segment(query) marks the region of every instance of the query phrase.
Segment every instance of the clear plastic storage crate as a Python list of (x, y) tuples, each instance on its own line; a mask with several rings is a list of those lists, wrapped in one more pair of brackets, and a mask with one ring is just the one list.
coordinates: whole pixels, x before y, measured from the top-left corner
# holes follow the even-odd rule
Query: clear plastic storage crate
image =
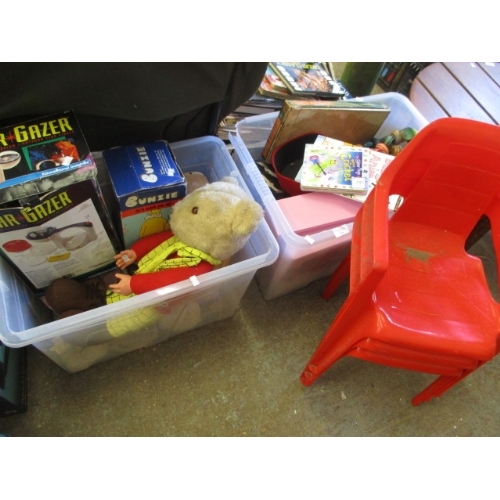
[[(68, 372), (77, 372), (95, 364), (131, 351), (161, 342), (173, 336), (234, 315), (242, 297), (258, 269), (272, 264), (278, 257), (279, 247), (267, 223), (263, 220), (244, 248), (232, 257), (230, 265), (199, 276), (197, 284), (187, 280), (136, 296), (121, 302), (105, 306), (57, 321), (52, 321), (52, 315), (39, 298), (34, 295), (15, 274), (4, 260), (0, 260), (0, 341), (10, 347), (34, 346)], [(223, 141), (215, 137), (204, 137), (170, 144), (182, 171), (201, 171), (212, 183), (226, 176), (233, 176), (245, 190), (249, 191)], [(100, 333), (106, 334), (106, 323), (131, 313), (139, 313), (142, 309), (154, 306), (164, 312), (156, 324), (124, 336), (103, 342), (94, 342)]]
[[(264, 181), (255, 163), (262, 160), (261, 154), (279, 112), (274, 112), (250, 117), (239, 122), (236, 127), (236, 135), (229, 136), (235, 151), (233, 155), (236, 164), (255, 198), (265, 210), (266, 219), (278, 242), (280, 250), (279, 258), (271, 265), (257, 271), (256, 278), (263, 297), (269, 300), (301, 288), (314, 281), (330, 275), (346, 255), (350, 248), (352, 223), (347, 225), (349, 232), (345, 234), (341, 231), (331, 230), (323, 231), (303, 237), (294, 233), (271, 191)], [(410, 101), (403, 95), (396, 93), (385, 93), (353, 99), (383, 103), (390, 107), (390, 113), (375, 136), (381, 137), (395, 130), (410, 127), (420, 130), (428, 123)]]

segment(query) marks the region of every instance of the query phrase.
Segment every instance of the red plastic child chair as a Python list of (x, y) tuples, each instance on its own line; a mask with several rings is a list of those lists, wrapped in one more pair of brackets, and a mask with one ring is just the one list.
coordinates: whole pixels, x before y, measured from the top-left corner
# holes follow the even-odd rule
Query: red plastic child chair
[[(465, 247), (467, 239), (483, 214), (489, 218), (494, 249), (497, 255), (500, 248), (500, 127), (462, 118), (444, 118), (433, 122), (424, 128), (388, 166), (355, 218), (350, 256), (332, 277), (329, 295), (346, 275), (346, 265), (350, 265), (350, 294), (301, 375), (302, 384), (308, 386), (343, 356), (350, 355), (387, 365), (440, 375), (436, 381), (412, 399), (414, 405), (440, 395), (497, 354), (499, 350), (500, 307), (491, 294), (480, 259), (467, 253)], [(390, 218), (388, 210), (389, 195), (400, 194), (404, 200), (400, 208)]]

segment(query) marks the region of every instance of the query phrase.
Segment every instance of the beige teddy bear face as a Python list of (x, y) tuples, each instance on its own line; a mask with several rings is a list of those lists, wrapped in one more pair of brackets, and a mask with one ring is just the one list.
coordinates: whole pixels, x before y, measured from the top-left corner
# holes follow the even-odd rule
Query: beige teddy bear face
[(263, 218), (263, 211), (259, 204), (249, 197), (247, 193), (236, 184), (228, 180), (222, 180), (201, 187), (192, 192), (174, 205), (170, 217), (171, 228), (176, 236), (187, 245), (205, 252), (217, 259), (224, 261), (233, 255), (244, 246)]

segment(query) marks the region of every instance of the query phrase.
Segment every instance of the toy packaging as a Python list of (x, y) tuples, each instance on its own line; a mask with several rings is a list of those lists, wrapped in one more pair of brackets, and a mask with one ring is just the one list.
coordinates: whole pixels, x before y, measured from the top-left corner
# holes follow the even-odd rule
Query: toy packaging
[(23, 200), (17, 204), (12, 203), (0, 206), (0, 255), (6, 259), (20, 276), (35, 293), (42, 293), (55, 278), (63, 277), (82, 278), (114, 266), (114, 256), (119, 249), (119, 238), (113, 228), (99, 187), (95, 179), (89, 179), (48, 192), (41, 196), (34, 196)]
[(169, 218), (173, 205), (187, 195), (187, 182), (167, 142), (162, 140), (152, 142), (118, 147), (102, 151), (113, 190), (114, 201), (111, 210), (115, 219), (115, 225), (121, 232), (122, 242), (125, 248), (129, 247), (139, 239), (149, 235), (164, 231), (169, 230)]
[(40, 194), (97, 176), (97, 168), (79, 124), (73, 111), (69, 110), (5, 127), (0, 128), (0, 203), (21, 199), (36, 194)]

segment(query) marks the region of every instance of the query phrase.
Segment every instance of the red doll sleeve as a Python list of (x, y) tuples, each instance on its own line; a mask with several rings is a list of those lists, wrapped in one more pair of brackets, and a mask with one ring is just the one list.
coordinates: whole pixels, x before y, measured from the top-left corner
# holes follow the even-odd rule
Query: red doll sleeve
[(213, 265), (203, 260), (201, 263), (194, 267), (184, 267), (172, 268), (152, 273), (140, 274), (133, 275), (130, 282), (130, 286), (134, 294), (140, 294), (187, 279), (194, 275), (198, 276), (214, 269)]
[(148, 253), (155, 248), (168, 239), (173, 236), (173, 232), (169, 230), (149, 235), (142, 238), (138, 240), (138, 241), (131, 245), (131, 249), (134, 250), (137, 256), (137, 262)]

